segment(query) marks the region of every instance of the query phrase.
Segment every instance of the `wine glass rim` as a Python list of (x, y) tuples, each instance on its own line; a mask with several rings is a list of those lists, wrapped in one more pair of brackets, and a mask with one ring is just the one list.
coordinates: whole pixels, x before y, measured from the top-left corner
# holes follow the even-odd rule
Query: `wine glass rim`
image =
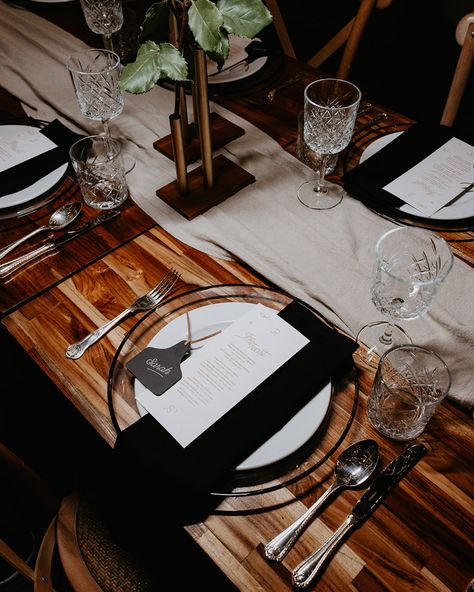
[[(66, 66), (70, 72), (73, 72), (77, 74), (90, 75), (94, 75), (102, 73), (111, 72), (118, 68), (120, 65), (120, 58), (118, 54), (110, 50), (104, 49), (87, 49), (79, 51), (73, 53), (67, 58), (66, 62)], [(102, 68), (95, 70), (83, 70), (72, 65), (71, 61), (78, 56), (82, 55), (93, 54), (91, 53), (103, 54), (107, 54), (113, 57), (114, 63), (110, 66)]]
[[(307, 85), (304, 91), (304, 96), (307, 101), (313, 105), (330, 110), (337, 111), (349, 109), (355, 106), (360, 102), (362, 94), (360, 90), (356, 85), (349, 81), (337, 78), (322, 78), (316, 80), (312, 82)], [(308, 89), (316, 84), (323, 82), (328, 82), (330, 81), (342, 83), (351, 87), (356, 91), (356, 96), (355, 100), (351, 103), (343, 106), (334, 106), (324, 105), (320, 104), (313, 100), (308, 96)]]
[(409, 344), (404, 344), (390, 348), (381, 355), (379, 362), (380, 378), (384, 385), (388, 390), (392, 390), (390, 386), (385, 380), (384, 371), (385, 367), (382, 363), (392, 354), (402, 350), (415, 350), (424, 354), (431, 356), (439, 361), (446, 373), (446, 381), (447, 383), (443, 391), (443, 396), (449, 392), (452, 384), (452, 375), (448, 366), (442, 357), (434, 351), (428, 348), (411, 343)]
[[(381, 235), (377, 241), (375, 248), (376, 260), (379, 267), (389, 276), (399, 282), (413, 286), (427, 286), (432, 284), (441, 283), (446, 278), (454, 264), (454, 257), (451, 249), (448, 243), (441, 237), (430, 231), (413, 227), (399, 227), (390, 230)], [(435, 277), (427, 280), (413, 279), (404, 279), (393, 273), (389, 270), (385, 261), (380, 254), (380, 249), (381, 245), (387, 237), (401, 231), (406, 231), (412, 234), (416, 234), (420, 235), (425, 234), (431, 236), (445, 247), (448, 259), (442, 268), (442, 272)]]

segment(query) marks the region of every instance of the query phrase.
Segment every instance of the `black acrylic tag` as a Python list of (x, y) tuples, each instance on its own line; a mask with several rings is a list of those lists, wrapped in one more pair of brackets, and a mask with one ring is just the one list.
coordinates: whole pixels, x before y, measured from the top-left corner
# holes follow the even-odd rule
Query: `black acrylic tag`
[(181, 379), (182, 375), (180, 363), (190, 352), (191, 344), (187, 341), (182, 341), (169, 348), (161, 349), (150, 347), (146, 348), (139, 354), (126, 364), (127, 369), (149, 390), (156, 395), (161, 395), (173, 385)]

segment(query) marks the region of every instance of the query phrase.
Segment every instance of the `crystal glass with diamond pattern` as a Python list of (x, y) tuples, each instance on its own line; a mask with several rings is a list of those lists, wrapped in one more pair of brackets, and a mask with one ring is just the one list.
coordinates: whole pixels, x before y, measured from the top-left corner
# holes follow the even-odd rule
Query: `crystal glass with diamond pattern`
[(125, 175), (125, 170), (121, 152), (121, 146), (119, 141), (109, 136), (96, 135), (82, 138), (74, 143), (70, 149), (70, 157), (85, 203), (94, 208), (103, 210), (117, 208), (128, 198), (128, 188)]
[(342, 187), (324, 180), (328, 157), (341, 152), (349, 143), (352, 136), (361, 96), (360, 90), (353, 84), (344, 80), (334, 79), (321, 79), (313, 82), (306, 87), (304, 95), (304, 138), (306, 143), (318, 156), (319, 167), (317, 181), (309, 181), (301, 185), (297, 193), (299, 201), (309, 208), (322, 210), (334, 207), (342, 200), (343, 192)]
[(357, 341), (367, 346), (366, 362), (370, 361), (393, 347), (411, 343), (411, 339), (404, 329), (393, 322), (397, 320), (410, 320), (419, 318), (428, 311), (436, 294), (448, 275), (453, 265), (453, 255), (450, 247), (443, 238), (431, 231), (415, 227), (399, 227), (384, 233), (377, 242), (375, 249), (375, 261), (371, 291), (372, 302), (379, 312), (388, 317), (389, 321), (375, 321), (364, 326), (357, 335)]
[(105, 49), (113, 50), (112, 35), (121, 29), (124, 20), (121, 0), (80, 0), (82, 9), (87, 25), (92, 32), (102, 35), (104, 43)]
[(92, 49), (74, 53), (67, 59), (66, 64), (72, 80), (81, 112), (89, 119), (101, 121), (106, 135), (110, 135), (108, 125), (108, 121), (122, 112), (124, 103), (123, 95), (118, 85), (120, 73), (120, 60), (118, 55), (108, 50)]

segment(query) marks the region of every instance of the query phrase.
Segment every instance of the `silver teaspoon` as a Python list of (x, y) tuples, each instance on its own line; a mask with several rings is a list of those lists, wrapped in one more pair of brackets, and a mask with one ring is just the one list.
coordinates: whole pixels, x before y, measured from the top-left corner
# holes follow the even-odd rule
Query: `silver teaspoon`
[(82, 206), (80, 202), (75, 202), (66, 204), (54, 211), (49, 220), (48, 224), (41, 226), (19, 239), (0, 249), (0, 259), (17, 247), (34, 236), (44, 231), (55, 230), (60, 230), (64, 228), (74, 221), (78, 216), (81, 210)]
[(268, 543), (265, 547), (265, 554), (268, 559), (275, 561), (281, 561), (286, 555), (300, 535), (313, 518), (317, 511), (332, 494), (343, 488), (354, 488), (361, 485), (368, 480), (376, 468), (379, 460), (379, 453), (378, 444), (373, 440), (368, 439), (356, 443), (348, 447), (339, 457), (334, 468), (335, 481), (325, 492), (304, 514)]

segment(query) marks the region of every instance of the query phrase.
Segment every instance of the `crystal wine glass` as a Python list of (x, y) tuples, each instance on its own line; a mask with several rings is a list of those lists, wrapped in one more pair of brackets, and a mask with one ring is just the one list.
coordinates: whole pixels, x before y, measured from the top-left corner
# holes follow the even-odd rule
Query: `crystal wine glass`
[(304, 94), (304, 138), (307, 145), (318, 155), (319, 175), (316, 181), (309, 181), (302, 184), (298, 190), (297, 194), (299, 201), (309, 208), (322, 210), (333, 208), (342, 200), (343, 188), (325, 180), (326, 165), (329, 157), (342, 151), (349, 143), (352, 136), (361, 97), (360, 91), (356, 86), (349, 82), (337, 79), (321, 79), (313, 82), (306, 87)]
[(453, 255), (450, 247), (441, 237), (430, 231), (413, 227), (400, 227), (388, 231), (379, 238), (375, 250), (375, 266), (371, 291), (372, 301), (378, 311), (389, 318), (389, 321), (378, 321), (367, 324), (358, 332), (357, 341), (367, 346), (366, 362), (370, 362), (375, 356), (379, 356), (392, 347), (412, 343), (411, 338), (403, 329), (394, 323), (395, 320), (410, 320), (418, 318), (425, 314), (431, 305), (433, 298), (451, 270), (453, 263)]
[(120, 73), (120, 60), (118, 55), (108, 50), (92, 49), (74, 53), (66, 60), (66, 65), (71, 76), (79, 106), (83, 115), (92, 120), (101, 121), (106, 135), (110, 136), (108, 121), (122, 112), (124, 103), (123, 95), (118, 85)]
[(80, 0), (82, 9), (87, 25), (94, 33), (102, 35), (105, 48), (113, 52), (112, 34), (120, 30), (124, 20), (121, 0)]

